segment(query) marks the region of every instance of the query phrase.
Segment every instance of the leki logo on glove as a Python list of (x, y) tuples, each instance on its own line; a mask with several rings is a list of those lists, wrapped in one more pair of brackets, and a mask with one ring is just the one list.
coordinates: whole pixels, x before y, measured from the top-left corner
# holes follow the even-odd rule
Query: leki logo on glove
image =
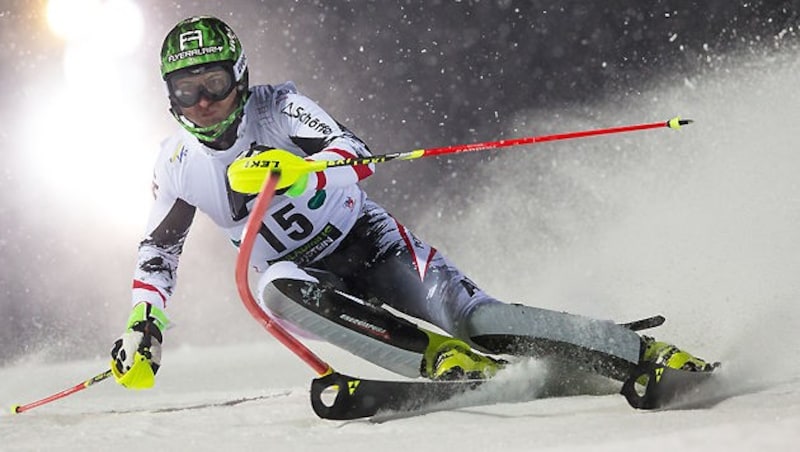
[(246, 160), (242, 168), (280, 168), (280, 161), (264, 160)]

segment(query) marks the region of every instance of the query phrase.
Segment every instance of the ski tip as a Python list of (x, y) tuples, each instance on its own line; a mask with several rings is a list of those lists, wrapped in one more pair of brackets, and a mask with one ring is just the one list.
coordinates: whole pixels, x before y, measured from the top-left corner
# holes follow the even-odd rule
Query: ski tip
[(689, 119), (682, 119), (678, 116), (677, 116), (667, 121), (667, 127), (672, 129), (679, 130), (682, 126), (690, 124), (694, 122), (693, 120)]
[(657, 315), (631, 322), (625, 323), (619, 325), (634, 331), (640, 331), (660, 326), (666, 321), (665, 317), (661, 315)]
[(11, 408), (11, 413), (13, 414), (17, 414), (19, 413), (20, 405), (13, 405)]

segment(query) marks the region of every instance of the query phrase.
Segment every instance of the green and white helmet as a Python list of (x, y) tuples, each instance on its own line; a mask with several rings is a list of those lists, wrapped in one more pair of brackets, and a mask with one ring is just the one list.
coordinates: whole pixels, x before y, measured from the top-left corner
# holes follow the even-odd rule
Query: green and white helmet
[[(235, 133), (242, 116), (244, 105), (248, 96), (248, 70), (246, 57), (239, 40), (230, 27), (218, 18), (207, 16), (189, 17), (175, 25), (165, 38), (162, 45), (160, 67), (163, 80), (167, 83), (172, 113), (182, 126), (200, 140), (206, 142), (214, 142), (230, 130)], [(174, 94), (170, 82), (171, 78), (181, 74), (200, 72), (211, 65), (224, 67), (231, 75), (239, 94), (239, 98), (235, 109), (227, 118), (216, 124), (205, 127), (199, 127), (182, 114), (180, 104)]]

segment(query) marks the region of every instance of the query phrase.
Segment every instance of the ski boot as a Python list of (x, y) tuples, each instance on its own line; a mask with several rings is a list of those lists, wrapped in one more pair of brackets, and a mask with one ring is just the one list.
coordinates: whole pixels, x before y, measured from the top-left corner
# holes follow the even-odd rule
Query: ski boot
[(644, 350), (641, 361), (644, 362), (652, 362), (656, 364), (675, 369), (699, 372), (709, 372), (715, 369), (719, 363), (710, 363), (687, 352), (680, 349), (674, 345), (664, 342), (657, 341), (651, 337), (642, 335), (642, 341), (644, 346)]
[(450, 380), (487, 379), (493, 377), (503, 366), (505, 362), (501, 360), (497, 360), (474, 352), (469, 345), (459, 339), (447, 338), (442, 341), (431, 341), (422, 363), (422, 375), (435, 380)]

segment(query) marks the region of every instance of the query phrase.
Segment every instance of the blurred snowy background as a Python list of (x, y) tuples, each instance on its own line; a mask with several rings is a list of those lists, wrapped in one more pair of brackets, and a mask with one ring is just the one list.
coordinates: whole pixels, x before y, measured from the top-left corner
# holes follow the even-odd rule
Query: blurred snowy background
[[(416, 233), (448, 254), (485, 289), (502, 299), (622, 320), (663, 313), (670, 319), (662, 333), (725, 358), (748, 343), (755, 355), (773, 348), (779, 337), (764, 338), (764, 330), (793, 335), (800, 286), (796, 277), (800, 256), (798, 159), (798, 1), (511, 1), (323, 1), (3, 0), (0, 4), (0, 179), (0, 366), (30, 354), (67, 360), (105, 356), (127, 319), (131, 273), (150, 198), (151, 168), (160, 140), (175, 129), (157, 67), (161, 39), (176, 22), (190, 15), (213, 14), (231, 24), (249, 55), (251, 84), (291, 81), (380, 153), (668, 119), (678, 113), (698, 122), (678, 133), (665, 130), (385, 165), (363, 186)], [(235, 251), (205, 218), (198, 216), (182, 261), (178, 291), (169, 309), (178, 327), (167, 334), (166, 348), (270, 340), (240, 305), (233, 282)]]

